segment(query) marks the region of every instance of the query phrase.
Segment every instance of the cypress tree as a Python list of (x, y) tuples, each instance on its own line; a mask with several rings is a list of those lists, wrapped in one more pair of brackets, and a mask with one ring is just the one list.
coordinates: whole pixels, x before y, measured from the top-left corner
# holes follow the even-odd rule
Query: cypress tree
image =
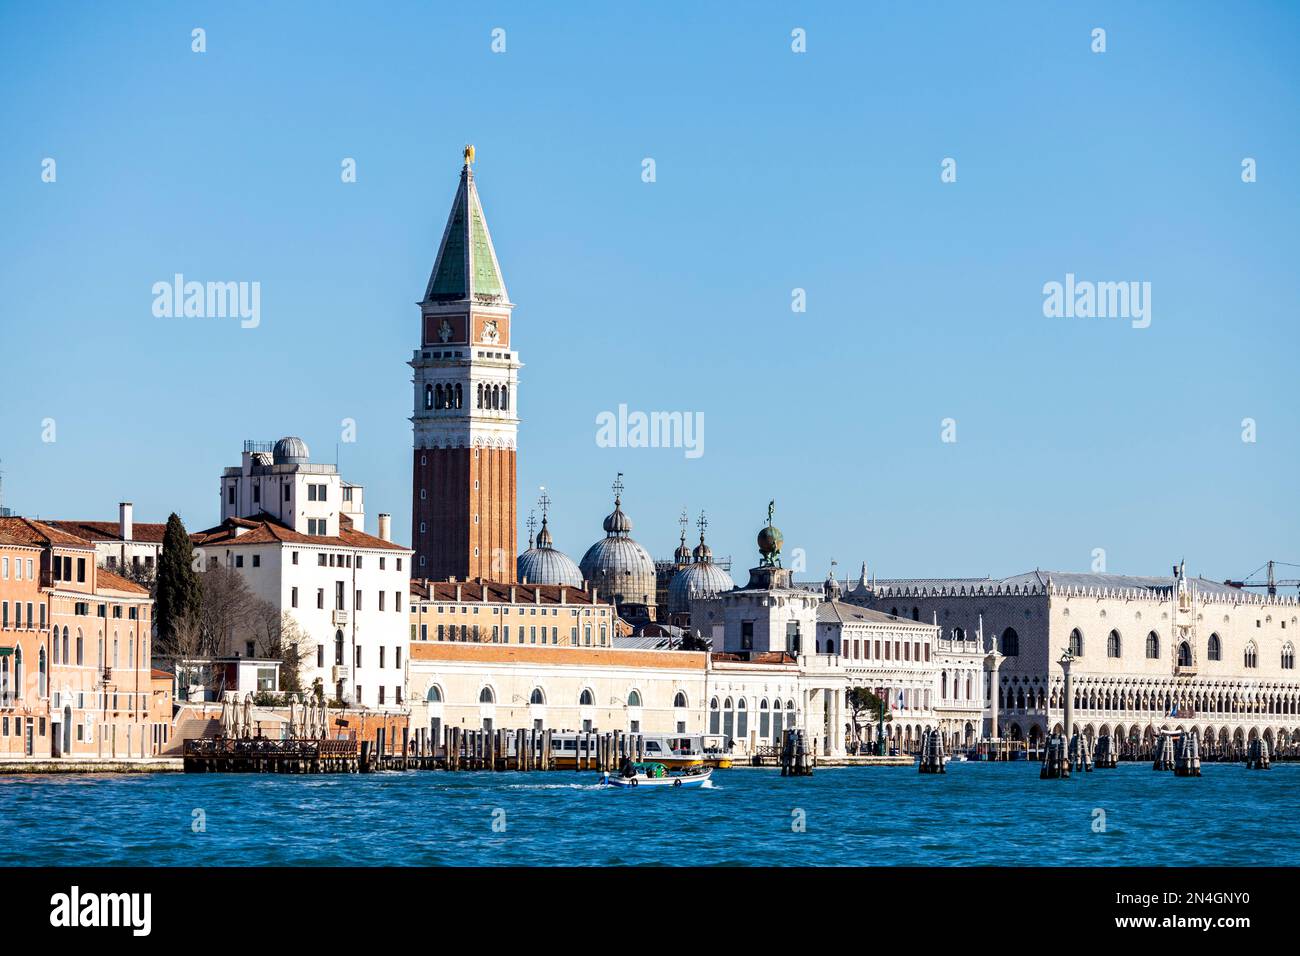
[(193, 564), (194, 559), (192, 543), (179, 516), (172, 512), (167, 522), (162, 550), (158, 561), (155, 619), (159, 647), (169, 653), (174, 651), (176, 644), (175, 635), (176, 623), (181, 620), (195, 618), (199, 611), (201, 599), (200, 585)]

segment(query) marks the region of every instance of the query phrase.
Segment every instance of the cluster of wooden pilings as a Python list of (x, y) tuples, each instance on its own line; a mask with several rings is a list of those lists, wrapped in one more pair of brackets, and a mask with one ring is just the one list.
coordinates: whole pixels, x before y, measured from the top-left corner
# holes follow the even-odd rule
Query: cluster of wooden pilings
[(1174, 771), (1176, 776), (1185, 777), (1193, 776), (1197, 777), (1201, 776), (1201, 761), (1199, 751), (1199, 739), (1194, 733), (1180, 736), (1176, 746)]
[(811, 776), (816, 758), (807, 746), (803, 731), (795, 729), (787, 729), (782, 732), (780, 763), (782, 776)]
[(1153, 771), (1171, 771), (1175, 769), (1176, 759), (1173, 734), (1162, 734), (1159, 738), (1155, 750), (1153, 765)]
[(1071, 773), (1071, 769), (1066, 740), (1063, 734), (1052, 734), (1047, 739), (1042, 763), (1040, 769), (1040, 779), (1061, 779), (1068, 778)]
[(1095, 742), (1094, 762), (1096, 769), (1113, 769), (1117, 767), (1118, 761), (1118, 750), (1115, 739), (1109, 735), (1100, 735)]
[(183, 747), (182, 765), (185, 772), (285, 773), (302, 774), (366, 772), (362, 753), (355, 741), (302, 738), (275, 740), (258, 737), (216, 737), (186, 740)]
[(939, 774), (946, 773), (947, 756), (944, 748), (942, 736), (939, 731), (926, 729), (922, 736), (918, 768), (920, 773), (927, 774)]
[[(559, 769), (561, 756), (554, 747), (553, 731), (530, 728), (521, 729), (467, 730), (451, 726), (447, 731), (443, 766), (449, 770), (529, 771)], [(625, 759), (640, 761), (645, 759), (645, 735), (611, 731), (603, 733), (581, 733), (574, 738), (575, 749), (563, 753), (564, 763), (576, 771), (614, 772), (618, 770)]]
[(1246, 769), (1265, 770), (1271, 769), (1270, 751), (1267, 741), (1260, 739), (1252, 740), (1246, 754)]
[(1070, 741), (1068, 752), (1068, 758), (1072, 769), (1085, 772), (1092, 772), (1094, 763), (1086, 738), (1075, 732)]

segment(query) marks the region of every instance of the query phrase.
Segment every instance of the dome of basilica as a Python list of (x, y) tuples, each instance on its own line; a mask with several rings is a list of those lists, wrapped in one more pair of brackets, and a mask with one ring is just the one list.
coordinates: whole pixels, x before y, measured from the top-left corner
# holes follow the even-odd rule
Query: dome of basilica
[(709, 561), (692, 564), (678, 571), (671, 580), (668, 593), (668, 609), (670, 614), (690, 613), (689, 601), (694, 598), (711, 597), (735, 589), (736, 585), (730, 574), (720, 566)]
[(583, 584), (583, 575), (578, 566), (567, 555), (553, 547), (552, 537), (547, 526), (547, 518), (544, 513), (541, 527), (534, 545), (517, 557), (517, 576), (520, 583), (535, 584), (560, 585), (581, 588)]
[(621, 509), (621, 485), (617, 485), (614, 511), (603, 520), (607, 536), (591, 546), (580, 561), (579, 566), (582, 576), (594, 586), (602, 599), (620, 605), (629, 603), (654, 606), (656, 593), (656, 575), (654, 561), (648, 552), (630, 537), (631, 521)]

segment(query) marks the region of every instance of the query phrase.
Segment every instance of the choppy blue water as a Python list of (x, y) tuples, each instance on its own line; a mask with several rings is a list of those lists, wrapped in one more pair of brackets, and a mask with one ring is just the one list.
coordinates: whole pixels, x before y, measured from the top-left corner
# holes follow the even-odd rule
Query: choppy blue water
[[(1179, 779), (1137, 763), (1057, 781), (1039, 781), (1035, 763), (953, 764), (943, 776), (924, 776), (908, 768), (822, 768), (812, 778), (782, 779), (777, 771), (742, 769), (716, 772), (712, 790), (612, 791), (597, 787), (595, 774), (420, 772), (308, 777), (234, 775), (44, 776), (0, 778), (0, 815), (7, 838), (0, 840), (0, 865), (613, 865), (1294, 865), (1300, 860), (1300, 765), (1277, 765), (1269, 772), (1252, 772), (1239, 765), (1206, 765), (1201, 779)], [(206, 829), (193, 832), (199, 810)]]

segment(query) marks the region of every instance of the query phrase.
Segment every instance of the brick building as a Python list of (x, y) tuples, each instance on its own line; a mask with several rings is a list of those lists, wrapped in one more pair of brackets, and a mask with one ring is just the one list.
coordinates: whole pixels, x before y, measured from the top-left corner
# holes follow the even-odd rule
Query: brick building
[(512, 308), (474, 182), (472, 148), (467, 147), (459, 184), (422, 302), (420, 343), (409, 363), (414, 373), (412, 543), (416, 575), (439, 580), (480, 578), (508, 583), (515, 580), (517, 547), (516, 489), (516, 449), (519, 357), (510, 344)]

